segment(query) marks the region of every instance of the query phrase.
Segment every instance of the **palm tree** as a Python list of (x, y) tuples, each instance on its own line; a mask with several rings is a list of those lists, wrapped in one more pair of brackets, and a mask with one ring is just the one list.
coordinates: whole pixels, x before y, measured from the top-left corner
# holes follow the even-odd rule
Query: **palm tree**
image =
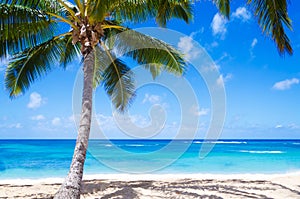
[[(102, 84), (117, 110), (124, 111), (134, 95), (133, 75), (126, 63), (114, 55), (115, 49), (120, 53), (135, 60), (151, 72), (154, 78), (163, 70), (179, 75), (183, 73), (186, 64), (182, 55), (172, 47), (161, 41), (151, 37), (129, 29), (121, 24), (127, 21), (138, 22), (144, 21), (154, 17), (159, 25), (165, 26), (167, 21), (174, 17), (182, 19), (188, 23), (191, 18), (191, 7), (192, 1), (179, 0), (74, 0), (74, 5), (66, 0), (1, 0), (0, 7), (0, 58), (6, 58), (10, 57), (5, 76), (5, 84), (12, 98), (24, 93), (35, 80), (44, 76), (53, 69), (57, 62), (64, 69), (79, 53), (83, 58), (84, 84), (82, 99), (82, 110), (77, 140), (72, 161), (68, 175), (63, 184), (56, 194), (54, 198), (80, 198), (80, 189), (91, 123), (93, 89)], [(259, 23), (267, 34), (271, 34), (278, 48), (280, 53), (292, 53), (292, 49), (283, 27), (282, 22), (290, 29), (292, 24), (287, 15), (286, 1), (275, 0), (271, 1), (255, 0), (247, 0), (253, 7)], [(230, 0), (213, 0), (222, 14), (229, 18), (230, 6)], [(70, 31), (63, 32), (66, 28), (59, 28), (64, 23), (71, 27)], [(138, 48), (146, 43), (154, 48)]]
[[(183, 74), (185, 63), (182, 55), (172, 47), (161, 41), (122, 26), (121, 22), (131, 21), (138, 22), (155, 17), (158, 24), (164, 26), (171, 17), (176, 17), (187, 22), (191, 19), (191, 6), (189, 2), (167, 0), (163, 1), (127, 0), (101, 0), (96, 1), (86, 0), (76, 0), (74, 5), (65, 0), (54, 1), (50, 0), (9, 0), (0, 2), (0, 23), (1, 33), (0, 40), (1, 44), (0, 51), (0, 57), (12, 56), (7, 67), (5, 77), (5, 84), (12, 98), (24, 93), (35, 80), (47, 74), (59, 62), (61, 67), (66, 68), (67, 64), (80, 54), (83, 60), (84, 84), (82, 99), (82, 109), (77, 140), (72, 161), (68, 175), (63, 184), (56, 194), (54, 198), (79, 198), (82, 177), (91, 124), (93, 89), (101, 84), (111, 99), (117, 110), (124, 111), (134, 95), (134, 88), (133, 75), (126, 63), (114, 55), (115, 48), (120, 53), (135, 60), (151, 72), (153, 77), (157, 76), (163, 69), (178, 75)], [(71, 27), (71, 30), (64, 32), (58, 27), (64, 23)], [(151, 48), (143, 49), (138, 47), (149, 43)]]

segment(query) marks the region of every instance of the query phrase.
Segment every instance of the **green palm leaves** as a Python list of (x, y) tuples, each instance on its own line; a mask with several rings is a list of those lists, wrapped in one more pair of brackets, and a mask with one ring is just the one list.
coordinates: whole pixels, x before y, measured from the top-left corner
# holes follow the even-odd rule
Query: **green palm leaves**
[(222, 15), (227, 16), (225, 17), (229, 18), (230, 12), (230, 0), (214, 0), (214, 2)]
[[(52, 1), (48, 0), (30, 0), (26, 1), (9, 0), (1, 2), (0, 7), (1, 44), (0, 57), (11, 55), (7, 69), (5, 79), (6, 87), (11, 97), (15, 97), (25, 92), (35, 80), (44, 76), (59, 64), (63, 68), (80, 54), (86, 52), (85, 48), (94, 49), (94, 86), (102, 85), (118, 110), (124, 111), (134, 95), (134, 76), (129, 66), (114, 54), (116, 51), (124, 57), (129, 57), (141, 64), (156, 77), (163, 70), (182, 75), (185, 67), (184, 58), (178, 51), (164, 42), (124, 27), (120, 21), (130, 21), (141, 22), (154, 16), (159, 24), (164, 25), (172, 17), (180, 18), (188, 22), (191, 17), (191, 7), (189, 2), (168, 0), (155, 1), (135, 0), (122, 1), (118, 0), (84, 1), (76, 0), (74, 5), (65, 0)], [(65, 33), (55, 27), (61, 23), (65, 23), (71, 26), (71, 30)]]
[(56, 24), (48, 19), (46, 15), (43, 14), (38, 10), (23, 6), (19, 5), (14, 5), (0, 4), (0, 28), (1, 32), (0, 39), (0, 58), (9, 54), (12, 54), (20, 52), (25, 49), (33, 47), (38, 44), (46, 40), (51, 38), (53, 34), (54, 28)]
[[(11, 97), (24, 93), (35, 80), (44, 76), (58, 63), (64, 68), (87, 47), (96, 49), (95, 63), (94, 86), (103, 85), (107, 92), (111, 97), (117, 108), (123, 111), (133, 94), (133, 79), (130, 67), (113, 53), (117, 50), (120, 55), (131, 58), (149, 70), (154, 78), (164, 70), (177, 74), (182, 74), (185, 69), (185, 61), (182, 55), (171, 46), (161, 41), (122, 26), (124, 21), (140, 22), (154, 17), (159, 25), (165, 26), (167, 21), (174, 17), (189, 22), (192, 16), (192, 2), (184, 0), (100, 0), (95, 1), (89, 0), (75, 0), (73, 4), (66, 0), (53, 1), (49, 0), (3, 0), (0, 4), (0, 54), (0, 58), (11, 56), (5, 79), (6, 85)], [(285, 32), (285, 28), (291, 29), (291, 21), (287, 14), (287, 4), (285, 0), (248, 0), (247, 2), (253, 9), (262, 30), (274, 40), (280, 53), (286, 52), (292, 55), (293, 51), (288, 37)], [(230, 12), (230, 0), (213, 0), (221, 14), (229, 18)], [(68, 24), (72, 29), (65, 33), (56, 27), (62, 23)]]
[(19, 53), (14, 55), (10, 61), (8, 66), (6, 70), (5, 81), (6, 87), (10, 93), (10, 96), (13, 97), (25, 92), (33, 82), (37, 79), (42, 77), (52, 70), (56, 63), (60, 62), (62, 66), (66, 66), (66, 64), (74, 59), (78, 54), (77, 46), (70, 45), (70, 35), (60, 37), (54, 37), (53, 39), (31, 48), (27, 48), (27, 49)]
[[(247, 0), (247, 4), (253, 9), (254, 13), (258, 20), (258, 23), (262, 29), (265, 34), (271, 37), (274, 41), (280, 54), (282, 55), (286, 52), (291, 55), (293, 52), (290, 42), (289, 38), (285, 32), (285, 28), (292, 30), (292, 22), (288, 16), (287, 5), (287, 0)], [(218, 8), (221, 14), (222, 14), (229, 19), (230, 13), (230, 0), (214, 0), (214, 2)]]
[(276, 44), (279, 52), (282, 54), (286, 53), (292, 54), (293, 52), (289, 39), (285, 32), (285, 27), (292, 30), (291, 21), (288, 15), (287, 8), (287, 4), (286, 0), (248, 0), (248, 4), (249, 4), (253, 7), (255, 15), (258, 17), (258, 22), (262, 29), (267, 35), (271, 35), (272, 38)]

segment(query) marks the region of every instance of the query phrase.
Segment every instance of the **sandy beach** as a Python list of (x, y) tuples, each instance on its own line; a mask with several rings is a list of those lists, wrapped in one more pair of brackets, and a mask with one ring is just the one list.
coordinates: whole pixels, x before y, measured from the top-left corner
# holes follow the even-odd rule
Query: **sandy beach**
[[(189, 174), (185, 175), (119, 175), (103, 175), (85, 176), (81, 198), (124, 198), (128, 199), (133, 198), (140, 198), (144, 199), (151, 198), (157, 199), (166, 198), (240, 198), (268, 198), (289, 199), (300, 198), (300, 173), (293, 174), (271, 175), (254, 175), (250, 174), (240, 175), (204, 175), (200, 174), (194, 175)], [(59, 187), (63, 179), (16, 180), (0, 180), (0, 198), (52, 198)]]

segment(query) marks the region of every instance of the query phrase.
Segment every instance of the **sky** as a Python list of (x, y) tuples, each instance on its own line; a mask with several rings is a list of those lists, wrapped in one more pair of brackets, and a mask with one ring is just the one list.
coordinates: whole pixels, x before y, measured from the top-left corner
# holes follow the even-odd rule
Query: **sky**
[[(130, 66), (136, 69), (137, 94), (129, 109), (128, 114), (122, 116), (114, 111), (109, 100), (102, 87), (96, 88), (94, 100), (94, 117), (91, 138), (101, 138), (152, 138), (167, 139), (182, 138), (199, 139), (208, 138), (237, 139), (300, 139), (300, 108), (299, 104), (300, 82), (300, 27), (298, 23), (300, 19), (300, 14), (297, 10), (300, 5), (298, 1), (291, 1), (289, 7), (289, 14), (293, 22), (293, 31), (287, 31), (295, 54), (280, 56), (273, 41), (263, 34), (257, 23), (257, 18), (252, 14), (251, 9), (242, 1), (232, 1), (230, 21), (221, 17), (213, 4), (209, 1), (195, 2), (194, 11), (194, 20), (189, 24), (176, 20), (170, 20), (165, 29), (158, 29), (154, 19), (141, 24), (126, 24), (130, 27), (139, 31), (164, 40), (183, 52), (189, 61), (189, 66), (183, 77), (177, 77), (164, 73), (155, 80), (135, 62), (129, 61)], [(76, 138), (76, 122), (80, 113), (81, 81), (82, 71), (79, 60), (75, 60), (66, 69), (56, 68), (45, 77), (35, 82), (25, 94), (15, 99), (11, 100), (4, 84), (6, 62), (2, 61), (0, 68), (0, 139), (65, 139)], [(211, 83), (204, 70), (210, 63), (213, 67), (215, 84)], [(201, 66), (200, 73), (196, 70)]]

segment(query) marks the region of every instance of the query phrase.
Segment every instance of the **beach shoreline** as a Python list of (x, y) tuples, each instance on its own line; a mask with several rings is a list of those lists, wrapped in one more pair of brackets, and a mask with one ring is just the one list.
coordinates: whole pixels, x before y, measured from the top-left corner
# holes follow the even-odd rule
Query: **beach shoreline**
[[(275, 174), (107, 174), (85, 175), (82, 192), (82, 198), (268, 198), (300, 198), (300, 171), (295, 173)], [(64, 178), (45, 178), (43, 179), (14, 179), (0, 180), (0, 198), (51, 198), (58, 189)]]

